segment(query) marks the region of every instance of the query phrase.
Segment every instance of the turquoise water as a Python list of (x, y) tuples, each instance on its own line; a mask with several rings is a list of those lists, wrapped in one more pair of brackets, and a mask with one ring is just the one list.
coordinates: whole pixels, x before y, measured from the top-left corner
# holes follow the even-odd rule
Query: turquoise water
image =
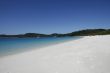
[(17, 53), (29, 50), (36, 49), (34, 48), (35, 46), (37, 50), (38, 49), (41, 47), (49, 46), (50, 45), (59, 43), (64, 42), (71, 40), (74, 40), (79, 38), (81, 37), (64, 37), (60, 38), (56, 37), (53, 37), (49, 38), (0, 38), (0, 56), (14, 54), (12, 53)]

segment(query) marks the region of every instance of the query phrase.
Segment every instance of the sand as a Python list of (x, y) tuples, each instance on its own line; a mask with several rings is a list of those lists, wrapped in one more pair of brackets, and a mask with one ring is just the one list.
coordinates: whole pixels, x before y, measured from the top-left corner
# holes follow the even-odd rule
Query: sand
[(75, 40), (67, 41), (69, 42), (64, 42), (59, 44), (53, 45), (43, 48), (30, 51), (17, 54), (7, 56), (3, 57), (0, 58), (0, 73), (110, 73), (110, 35), (102, 35), (98, 36), (86, 36), (83, 38)]

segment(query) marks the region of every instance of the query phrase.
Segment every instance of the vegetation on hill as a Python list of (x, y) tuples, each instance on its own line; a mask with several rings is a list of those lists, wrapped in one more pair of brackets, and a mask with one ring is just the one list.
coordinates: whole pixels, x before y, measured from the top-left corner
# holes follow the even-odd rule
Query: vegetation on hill
[(82, 30), (73, 32), (68, 34), (68, 35), (73, 36), (83, 36), (96, 35), (103, 35), (110, 34), (110, 29), (85, 29), (87, 30)]
[(51, 34), (47, 34), (33, 33), (29, 33), (16, 35), (9, 35), (1, 34), (0, 37), (10, 37), (14, 38), (12, 37), (19, 38), (26, 38), (39, 37), (59, 37), (72, 36), (83, 36), (96, 35), (105, 35), (110, 34), (110, 29), (85, 29), (87, 30), (82, 30), (69, 33), (65, 34), (61, 34), (55, 33)]

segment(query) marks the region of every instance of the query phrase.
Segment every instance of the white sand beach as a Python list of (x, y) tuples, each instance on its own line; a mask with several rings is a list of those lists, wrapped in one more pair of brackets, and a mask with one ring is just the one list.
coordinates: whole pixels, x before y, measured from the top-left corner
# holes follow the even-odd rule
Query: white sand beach
[(11, 55), (3, 57), (0, 58), (0, 73), (110, 73), (110, 35), (102, 35), (98, 36), (86, 36), (83, 38), (75, 40), (73, 40), (66, 42), (54, 45), (53, 45), (43, 48), (30, 51), (17, 54), (13, 55)]

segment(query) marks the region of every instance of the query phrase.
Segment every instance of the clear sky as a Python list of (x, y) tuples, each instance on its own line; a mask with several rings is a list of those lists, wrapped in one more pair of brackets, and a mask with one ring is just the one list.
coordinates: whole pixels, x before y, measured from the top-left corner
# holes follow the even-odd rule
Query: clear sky
[(65, 33), (72, 32), (78, 30), (90, 28), (110, 28), (110, 0), (0, 0), (0, 34), (17, 34), (30, 32), (37, 33)]

